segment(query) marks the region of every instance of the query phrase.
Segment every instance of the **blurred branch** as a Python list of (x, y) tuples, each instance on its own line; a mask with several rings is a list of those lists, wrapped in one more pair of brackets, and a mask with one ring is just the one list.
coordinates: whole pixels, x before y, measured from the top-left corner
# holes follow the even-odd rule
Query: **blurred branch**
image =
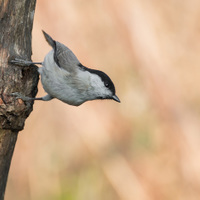
[(17, 138), (18, 132), (23, 129), (25, 120), (32, 110), (33, 103), (26, 104), (20, 100), (16, 100), (12, 97), (8, 95), (13, 92), (20, 92), (30, 96), (35, 96), (37, 92), (38, 73), (36, 68), (22, 68), (8, 64), (8, 60), (14, 57), (21, 57), (31, 60), (31, 33), (32, 29), (35, 5), (36, 1), (34, 0), (0, 0), (0, 41), (1, 39), (0, 46), (0, 200), (4, 199), (5, 188), (13, 152)]

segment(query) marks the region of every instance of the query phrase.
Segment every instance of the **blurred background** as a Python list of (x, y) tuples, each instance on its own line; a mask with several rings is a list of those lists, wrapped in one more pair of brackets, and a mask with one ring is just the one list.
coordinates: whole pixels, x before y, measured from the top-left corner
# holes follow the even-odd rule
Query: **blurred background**
[[(135, 0), (56, 0), (37, 1), (32, 37), (33, 53), (32, 61), (42, 61), (50, 49), (42, 34), (42, 28), (55, 39), (67, 45), (75, 54), (83, 65), (101, 70), (107, 73), (115, 84), (118, 96), (122, 102), (119, 104), (113, 101), (94, 101), (88, 102), (78, 107), (69, 106), (57, 100), (53, 100), (49, 102), (35, 102), (33, 111), (27, 120), (24, 131), (20, 132), (14, 153), (9, 176), (5, 198), (7, 200), (117, 200), (195, 200), (200, 199), (200, 94), (199, 90), (200, 80), (200, 0), (170, 0), (166, 1), (154, 0), (147, 1)], [(45, 92), (39, 82), (39, 91), (37, 96), (43, 96)]]

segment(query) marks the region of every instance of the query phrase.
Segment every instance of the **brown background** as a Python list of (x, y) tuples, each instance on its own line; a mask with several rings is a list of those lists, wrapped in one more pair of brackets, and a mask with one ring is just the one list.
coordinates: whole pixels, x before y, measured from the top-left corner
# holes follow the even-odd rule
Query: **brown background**
[[(77, 56), (84, 65), (104, 71), (110, 76), (115, 84), (121, 104), (111, 101), (98, 101), (88, 102), (78, 107), (69, 106), (57, 100), (53, 100), (49, 102), (35, 102), (33, 111), (26, 123), (25, 129), (19, 135), (11, 166), (5, 200), (55, 200), (156, 200), (193, 200), (200, 199), (200, 96), (199, 88), (200, 82), (200, 0), (170, 0), (166, 1), (154, 0), (147, 1), (135, 0), (56, 0), (42, 0), (37, 2), (33, 33), (33, 61), (42, 61), (44, 57), (50, 48), (43, 37), (41, 30), (43, 29), (55, 39), (67, 45)], [(40, 82), (38, 97), (45, 94)]]

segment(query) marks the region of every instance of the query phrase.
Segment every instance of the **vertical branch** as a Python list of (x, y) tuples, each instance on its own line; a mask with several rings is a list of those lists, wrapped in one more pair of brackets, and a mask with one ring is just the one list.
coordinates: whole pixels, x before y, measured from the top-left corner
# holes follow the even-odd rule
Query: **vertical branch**
[(7, 130), (0, 130), (0, 167), (0, 200), (4, 199), (5, 188), (6, 186), (8, 174), (12, 157), (13, 153), (13, 152), (17, 138), (17, 133), (13, 131)]
[(8, 174), (13, 152), (17, 138), (18, 131), (23, 129), (25, 120), (29, 115), (32, 110), (33, 103), (23, 103), (20, 99), (16, 100), (12, 97), (8, 95), (13, 92), (19, 92), (29, 96), (35, 96), (37, 92), (38, 75), (36, 67), (27, 68), (23, 68), (8, 64), (9, 59), (16, 57), (21, 57), (30, 60), (32, 52), (31, 49), (31, 34), (36, 0), (0, 0), (0, 70), (0, 200), (4, 200), (4, 196), (7, 179)]

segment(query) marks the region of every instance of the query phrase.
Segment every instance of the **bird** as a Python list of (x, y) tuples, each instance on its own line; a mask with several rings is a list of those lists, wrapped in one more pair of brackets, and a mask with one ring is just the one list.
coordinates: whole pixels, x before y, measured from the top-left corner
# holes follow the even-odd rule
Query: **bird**
[(55, 98), (67, 104), (74, 106), (78, 106), (82, 104), (87, 101), (94, 100), (103, 99), (111, 99), (120, 102), (120, 99), (117, 97), (114, 84), (108, 75), (102, 71), (94, 69), (89, 68), (81, 64), (80, 62), (73, 52), (66, 46), (60, 42), (56, 41), (49, 35), (44, 31), (42, 31), (46, 40), (52, 49), (45, 57), (43, 62), (35, 62), (24, 60), (20, 58), (16, 58), (10, 62), (15, 65), (26, 66), (36, 65), (38, 64), (43, 66), (38, 68), (39, 73), (41, 78), (42, 85), (47, 95), (40, 97), (35, 98), (24, 96), (17, 92), (12, 93), (12, 95), (25, 101), (30, 101), (39, 100), (48, 101)]

